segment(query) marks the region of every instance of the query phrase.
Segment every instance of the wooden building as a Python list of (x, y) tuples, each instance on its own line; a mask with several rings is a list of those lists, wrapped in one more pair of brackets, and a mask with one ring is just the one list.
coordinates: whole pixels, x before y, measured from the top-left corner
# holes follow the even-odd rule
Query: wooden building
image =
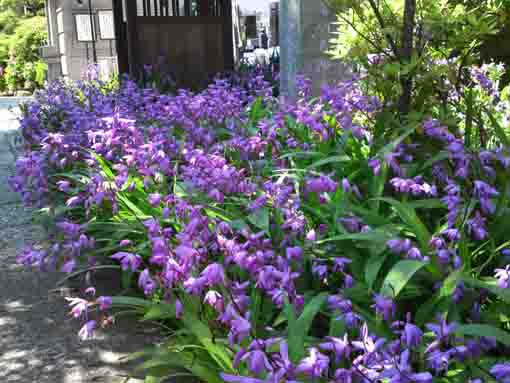
[(159, 71), (171, 73), (179, 86), (195, 88), (204, 85), (210, 77), (217, 73), (234, 69), (234, 48), (232, 6), (232, 0), (113, 0), (113, 4), (119, 71), (136, 77), (140, 76), (145, 65), (157, 66)]

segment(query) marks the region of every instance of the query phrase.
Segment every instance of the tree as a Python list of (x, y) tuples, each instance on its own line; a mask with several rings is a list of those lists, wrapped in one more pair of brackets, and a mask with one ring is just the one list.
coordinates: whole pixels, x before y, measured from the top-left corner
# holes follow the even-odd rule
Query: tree
[(11, 10), (15, 11), (19, 15), (25, 14), (25, 12), (33, 15), (37, 14), (44, 9), (44, 0), (0, 0), (0, 10), (4, 11)]

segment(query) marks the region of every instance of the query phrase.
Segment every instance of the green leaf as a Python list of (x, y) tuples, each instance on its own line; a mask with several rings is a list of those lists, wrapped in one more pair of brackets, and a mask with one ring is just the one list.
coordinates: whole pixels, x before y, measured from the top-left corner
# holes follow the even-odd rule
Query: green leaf
[(466, 274), (462, 275), (462, 280), (468, 285), (472, 287), (482, 288), (488, 290), (499, 297), (507, 303), (510, 303), (510, 289), (502, 289), (497, 286), (495, 280), (491, 283), (484, 281), (478, 279)]
[(313, 298), (310, 302), (307, 303), (298, 319), (296, 319), (295, 314), (294, 307), (288, 303), (286, 303), (288, 315), (288, 340), (289, 356), (292, 361), (296, 363), (300, 361), (305, 355), (305, 339), (311, 327), (314, 318), (318, 314), (328, 295), (327, 293), (321, 293)]
[(156, 303), (158, 304), (153, 304), (145, 314), (143, 320), (149, 321), (160, 320), (175, 318), (176, 312), (175, 303), (171, 304), (165, 303)]
[(409, 205), (396, 200), (391, 198), (378, 198), (378, 199), (391, 205), (396, 211), (402, 220), (406, 223), (416, 236), (422, 248), (428, 248), (428, 244), (430, 240), (431, 236), (427, 228), (419, 218), (414, 208)]
[(250, 223), (251, 223), (259, 229), (264, 230), (262, 231), (268, 232), (269, 230), (269, 210), (266, 208), (260, 208), (255, 212), (247, 217)]
[(444, 281), (440, 290), (439, 296), (442, 298), (445, 297), (450, 297), (454, 292), (458, 284), (462, 277), (462, 270), (456, 270), (447, 277), (445, 281)]
[(505, 147), (509, 147), (510, 145), (510, 140), (507, 135), (505, 131), (491, 112), (485, 107), (484, 109), (491, 123), (498, 138)]
[(396, 147), (416, 130), (417, 126), (418, 125), (414, 125), (414, 126), (407, 128), (402, 135), (397, 138), (382, 148), (377, 154), (377, 156), (381, 157), (381, 158), (390, 153), (394, 151)]
[(428, 264), (420, 261), (410, 260), (402, 260), (395, 265), (390, 271), (386, 277), (381, 288), (380, 293), (386, 297), (397, 298), (399, 294), (415, 274), (418, 271), (422, 268)]
[(316, 242), (317, 244), (321, 244), (331, 242), (337, 242), (350, 240), (357, 241), (361, 241), (376, 242), (383, 243), (392, 238), (392, 236), (385, 232), (375, 230), (373, 231), (364, 233), (360, 233), (344, 234), (324, 239)]
[(113, 296), (112, 299), (112, 307), (132, 307), (147, 310), (151, 308), (153, 304), (152, 302), (146, 299), (133, 297), (121, 296)]
[(507, 346), (510, 346), (510, 333), (489, 325), (479, 324), (471, 324), (467, 325), (460, 325), (455, 331), (456, 334), (461, 336), (466, 335), (480, 337), (493, 337), (499, 342)]
[(343, 155), (338, 155), (336, 156), (328, 156), (328, 157), (315, 162), (309, 166), (308, 165), (308, 169), (312, 169), (320, 167), (329, 164), (334, 163), (345, 162), (349, 162), (353, 160), (349, 156)]
[(204, 322), (199, 319), (195, 313), (192, 300), (188, 297), (182, 297), (183, 309), (183, 315), (181, 319), (182, 322), (185, 326), (198, 340), (204, 347), (213, 360), (214, 360), (223, 371), (228, 372), (233, 372), (234, 370), (231, 356), (226, 351), (226, 347), (219, 343), (215, 343), (213, 340), (213, 336), (210, 329)]
[(440, 151), (440, 152), (425, 162), (420, 168), (420, 172), (422, 172), (430, 167), (436, 163), (440, 161), (442, 161), (449, 158), (450, 154), (449, 152), (445, 151)]
[(367, 284), (369, 289), (372, 289), (375, 282), (379, 273), (387, 258), (388, 254), (387, 252), (382, 254), (378, 253), (374, 254), (367, 262), (365, 268), (365, 280)]

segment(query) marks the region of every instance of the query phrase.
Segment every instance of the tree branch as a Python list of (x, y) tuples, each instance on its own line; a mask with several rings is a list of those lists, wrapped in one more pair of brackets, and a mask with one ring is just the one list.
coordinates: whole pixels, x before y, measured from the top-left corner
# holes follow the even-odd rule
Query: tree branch
[(370, 5), (387, 40), (396, 58), (399, 59), (400, 57), (397, 45), (391, 36), (388, 32), (384, 31), (386, 27), (384, 20), (377, 5), (374, 0), (369, 0)]
[[(416, 0), (406, 0), (404, 12), (404, 22), (402, 32), (402, 47), (400, 53), (400, 57), (404, 63), (408, 63), (411, 61), (413, 52), (413, 45), (415, 24), (416, 4)], [(413, 85), (413, 76), (409, 73), (401, 78), (402, 94), (399, 103), (399, 112), (406, 116), (410, 111)]]

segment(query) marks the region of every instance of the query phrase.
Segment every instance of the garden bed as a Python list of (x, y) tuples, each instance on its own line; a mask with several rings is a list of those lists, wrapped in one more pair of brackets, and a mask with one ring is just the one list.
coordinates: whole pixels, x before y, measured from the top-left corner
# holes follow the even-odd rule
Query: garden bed
[[(206, 382), (450, 382), (509, 381), (510, 262), (508, 173), (510, 154), (506, 132), (496, 126), (490, 140), (481, 145), (434, 116), (403, 122), (390, 117), (377, 97), (365, 93), (360, 78), (324, 88), (319, 98), (312, 98), (306, 81), (301, 81), (300, 100), (293, 104), (273, 99), (270, 85), (256, 74), (235, 86), (221, 79), (197, 95), (183, 90), (172, 96), (125, 81), (120, 86), (89, 80), (71, 86), (56, 82), (23, 108), (25, 115), (21, 123), (26, 148), (12, 183), (27, 204), (36, 204), (53, 233), (49, 248), (28, 250), (18, 256), (21, 263), (44, 270), (57, 268), (73, 275), (93, 269), (122, 269), (124, 286), (138, 286), (140, 295), (79, 299), (72, 301), (72, 314), (85, 322), (79, 336), (92, 337), (95, 327), (112, 325), (112, 310), (125, 309), (162, 324), (170, 336), (160, 347), (137, 355), (149, 359), (143, 366), (152, 381), (177, 374), (191, 374)], [(482, 82), (477, 85), (481, 103), (488, 97)], [(495, 104), (487, 100), (488, 114)]]

